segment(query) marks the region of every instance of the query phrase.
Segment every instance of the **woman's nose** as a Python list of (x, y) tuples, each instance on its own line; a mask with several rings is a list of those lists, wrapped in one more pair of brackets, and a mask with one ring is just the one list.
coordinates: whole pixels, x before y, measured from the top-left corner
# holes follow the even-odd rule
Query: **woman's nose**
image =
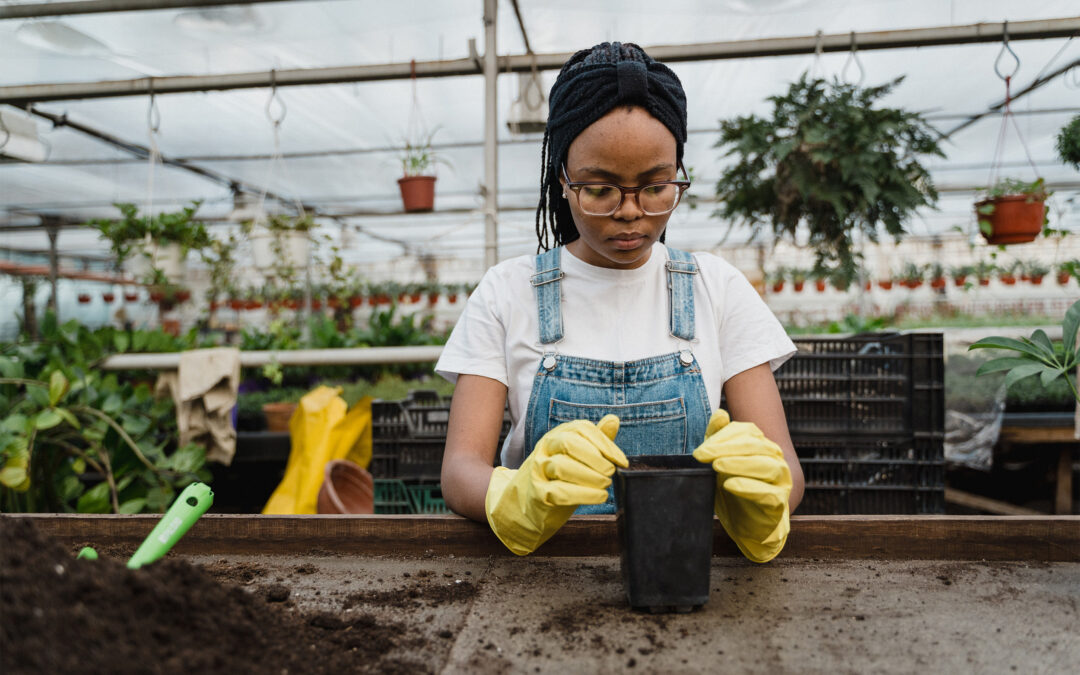
[(621, 220), (635, 220), (645, 215), (644, 211), (640, 206), (638, 202), (638, 193), (623, 193), (622, 201), (619, 207), (611, 217)]

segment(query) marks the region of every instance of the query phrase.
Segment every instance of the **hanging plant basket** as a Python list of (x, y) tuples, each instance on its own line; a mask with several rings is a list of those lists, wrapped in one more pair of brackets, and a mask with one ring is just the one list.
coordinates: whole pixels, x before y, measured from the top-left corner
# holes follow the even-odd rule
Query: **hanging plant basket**
[(91, 302), (91, 298), (90, 294), (78, 294), (77, 297), (79, 304), (88, 304)]
[(878, 280), (878, 285), (881, 289), (886, 290), (891, 290), (893, 286), (893, 280)]
[(775, 293), (779, 293), (783, 291), (784, 286), (785, 282), (783, 281), (778, 281), (772, 285), (772, 291)]
[(235, 299), (230, 299), (228, 303), (230, 308), (233, 310), (238, 311), (244, 308), (245, 304), (245, 300)]
[(115, 294), (111, 292), (107, 292), (102, 294), (103, 302), (108, 303), (112, 303), (115, 299)]
[(793, 281), (793, 288), (794, 292), (798, 293), (802, 292), (806, 281)]
[(136, 302), (138, 299), (138, 293), (133, 292), (131, 293), (125, 293), (124, 298), (126, 302)]
[(428, 294), (428, 301), (430, 305), (434, 305), (438, 302), (440, 295), (438, 292), (433, 292)]
[(931, 280), (930, 284), (933, 289), (937, 290), (945, 288), (947, 282), (944, 277), (938, 277)]
[(449, 303), (452, 304), (456, 303), (458, 298), (458, 294), (456, 293), (449, 293), (447, 297)]
[(1069, 283), (1070, 277), (1069, 273), (1065, 272), (1060, 272), (1056, 275), (1056, 279), (1059, 285), (1065, 286)]
[(363, 297), (359, 295), (349, 297), (349, 304), (350, 308), (356, 309), (362, 305), (364, 301)]
[(981, 232), (989, 244), (994, 245), (1024, 243), (1033, 241), (1042, 230), (1045, 219), (1045, 205), (1043, 200), (1025, 195), (1007, 195), (977, 202), (975, 206)]
[(398, 183), (405, 212), (424, 212), (433, 211), (436, 176), (405, 176), (398, 179)]
[(823, 280), (817, 280), (813, 283), (815, 283), (815, 287), (818, 292), (824, 292), (826, 289), (826, 282)]
[(964, 287), (966, 280), (966, 275), (959, 275), (954, 278), (954, 285), (957, 287)]

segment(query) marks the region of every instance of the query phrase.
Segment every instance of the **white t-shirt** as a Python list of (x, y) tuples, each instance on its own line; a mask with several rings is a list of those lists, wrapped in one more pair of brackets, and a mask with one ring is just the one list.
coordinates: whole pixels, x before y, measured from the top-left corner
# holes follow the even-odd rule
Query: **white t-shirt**
[[(501, 453), (501, 464), (515, 469), (523, 461), (524, 423), (534, 376), (545, 351), (602, 361), (625, 362), (677, 352), (687, 346), (686, 341), (670, 335), (666, 262), (668, 257), (664, 244), (656, 243), (647, 262), (636, 269), (626, 270), (597, 267), (580, 260), (564, 248), (561, 255), (563, 340), (553, 345), (542, 345), (539, 340), (536, 294), (529, 278), (535, 274), (535, 255), (526, 255), (507, 260), (489, 269), (470, 298), (437, 363), (436, 372), (453, 383), (461, 373), (489, 377), (506, 385), (512, 426)], [(694, 276), (695, 340), (689, 345), (700, 365), (711, 408), (718, 407), (724, 381), (743, 371), (768, 361), (774, 371), (796, 352), (795, 346), (772, 313), (742, 273), (724, 259), (709, 253), (693, 253), (700, 273)]]

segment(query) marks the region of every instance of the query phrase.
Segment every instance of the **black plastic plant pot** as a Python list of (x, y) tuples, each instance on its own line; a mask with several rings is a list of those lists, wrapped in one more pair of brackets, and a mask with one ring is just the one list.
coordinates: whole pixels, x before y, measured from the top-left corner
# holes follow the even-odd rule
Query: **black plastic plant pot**
[(629, 604), (636, 609), (652, 612), (688, 612), (708, 601), (713, 535), (713, 513), (716, 475), (710, 465), (699, 463), (691, 455), (655, 455), (629, 458), (629, 468), (617, 470), (615, 478), (616, 520), (621, 552), (621, 573)]

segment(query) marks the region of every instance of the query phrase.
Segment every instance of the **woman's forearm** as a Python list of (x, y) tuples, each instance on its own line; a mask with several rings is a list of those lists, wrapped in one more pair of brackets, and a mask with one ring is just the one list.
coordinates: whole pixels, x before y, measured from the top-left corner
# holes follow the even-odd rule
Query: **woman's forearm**
[(485, 499), (493, 468), (490, 464), (468, 456), (462, 456), (459, 461), (444, 463), (441, 480), (443, 497), (448, 507), (458, 514), (480, 522), (487, 522), (485, 506)]

